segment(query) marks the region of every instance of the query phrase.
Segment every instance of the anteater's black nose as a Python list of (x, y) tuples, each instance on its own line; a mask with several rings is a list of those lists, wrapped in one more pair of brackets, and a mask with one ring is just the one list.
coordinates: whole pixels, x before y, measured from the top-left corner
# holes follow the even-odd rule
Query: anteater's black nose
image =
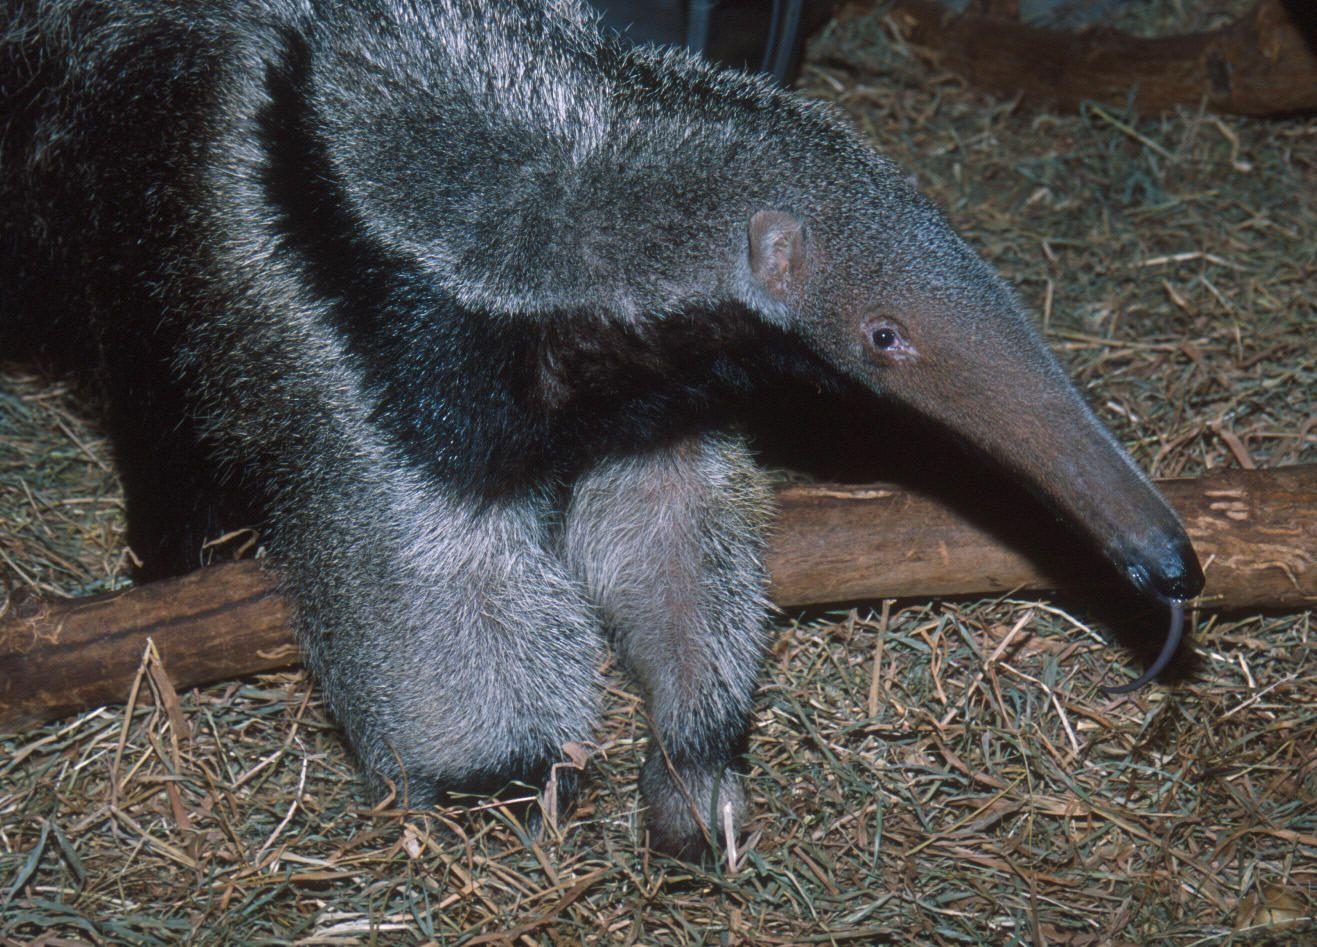
[(1129, 556), (1126, 570), (1132, 582), (1142, 590), (1168, 600), (1185, 601), (1193, 598), (1201, 592), (1205, 579), (1197, 557), (1187, 537), (1179, 534), (1151, 547), (1145, 547)]

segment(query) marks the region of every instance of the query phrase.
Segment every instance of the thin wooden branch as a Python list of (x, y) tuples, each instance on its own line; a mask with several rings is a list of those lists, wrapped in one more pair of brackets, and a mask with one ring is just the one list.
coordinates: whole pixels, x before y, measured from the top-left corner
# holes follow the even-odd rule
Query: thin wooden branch
[[(209, 567), (181, 578), (87, 599), (14, 601), (0, 617), (0, 729), (15, 729), (125, 698), (149, 638), (153, 640), (177, 688), (291, 666), (297, 658), (286, 604), (277, 592), (270, 567), (252, 561)], [(1006, 545), (984, 526), (973, 524), (942, 501), (897, 486), (788, 486), (779, 491), (781, 511), (769, 558), (774, 600), (784, 607), (852, 600), (1050, 589), (1075, 579), (1053, 577), (1023, 552)], [(1160, 486), (1182, 517), (1204, 564), (1208, 582), (1201, 604), (1209, 608), (1300, 608), (1317, 604), (1317, 464), (1264, 471), (1229, 471), (1194, 480), (1163, 481)]]
[[(1124, 104), (1133, 92), (1139, 110), (1158, 113), (1181, 105), (1196, 107), (1203, 103), (1216, 112), (1256, 116), (1317, 111), (1317, 7), (1309, 0), (1261, 0), (1235, 22), (1215, 30), (1150, 39), (1103, 28), (1065, 32), (1029, 26), (973, 3), (960, 15), (934, 0), (897, 0), (891, 6), (891, 20), (911, 44), (939, 66), (964, 77), (974, 85), (1008, 96), (1018, 93), (1031, 100), (1071, 110), (1091, 101)], [(841, 15), (854, 15), (874, 5), (870, 2), (850, 5)]]

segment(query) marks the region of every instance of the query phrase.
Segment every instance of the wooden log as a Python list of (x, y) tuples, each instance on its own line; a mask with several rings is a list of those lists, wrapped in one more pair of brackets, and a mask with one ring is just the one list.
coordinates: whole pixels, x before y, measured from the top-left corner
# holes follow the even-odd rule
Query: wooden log
[[(1260, 116), (1317, 110), (1317, 6), (1310, 0), (1261, 0), (1237, 21), (1212, 31), (1146, 38), (1100, 27), (1068, 33), (1026, 25), (992, 8), (974, 4), (958, 15), (936, 0), (894, 0), (888, 16), (909, 42), (937, 65), (966, 78), (971, 84), (1008, 97), (1019, 93), (1029, 100), (1071, 110), (1088, 101), (1124, 105), (1132, 93), (1138, 110), (1158, 113), (1181, 105), (1196, 108), (1201, 104), (1220, 113)], [(841, 16), (855, 15), (873, 6), (872, 2), (849, 5)]]
[[(249, 561), (208, 567), (190, 575), (93, 598), (15, 602), (0, 617), (0, 729), (12, 730), (125, 698), (149, 638), (153, 640), (176, 688), (291, 666), (297, 658), (286, 605), (276, 591), (269, 565)], [(938, 596), (1054, 588), (1063, 583), (1023, 552), (1007, 547), (985, 527), (971, 523), (941, 500), (895, 486), (787, 485), (778, 491), (781, 511), (769, 554), (773, 599), (784, 607), (853, 600)], [(1182, 517), (1204, 564), (1208, 584), (1199, 604), (1208, 608), (1301, 608), (1317, 604), (1317, 464), (1262, 471), (1223, 471), (1200, 479), (1162, 481), (1161, 488)]]
[[(787, 606), (882, 598), (927, 597), (1060, 588), (1074, 583), (1074, 575), (1064, 575), (1005, 543), (986, 527), (971, 522), (945, 502), (904, 488), (882, 485), (864, 487), (813, 485), (780, 489), (781, 516), (769, 558), (774, 601)], [(1273, 469), (1220, 471), (1202, 478), (1159, 481), (1159, 487), (1181, 517), (1203, 564), (1208, 584), (1198, 602), (1201, 608), (1299, 608), (1317, 604), (1317, 464)]]
[(292, 666), (300, 657), (290, 628), (289, 611), (267, 569), (253, 560), (207, 567), (179, 578), (160, 581), (122, 591), (81, 598), (17, 600), (0, 618), (0, 729), (11, 729), (56, 718), (84, 709), (125, 700), (149, 639), (153, 640), (176, 688)]

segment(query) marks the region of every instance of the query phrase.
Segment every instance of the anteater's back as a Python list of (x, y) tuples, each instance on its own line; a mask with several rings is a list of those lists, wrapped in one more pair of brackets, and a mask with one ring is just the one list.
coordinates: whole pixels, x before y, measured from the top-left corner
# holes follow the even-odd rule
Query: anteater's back
[[(194, 207), (196, 173), (222, 92), (217, 79), (234, 68), (234, 37), (250, 26), (215, 4), (158, 2), (96, 3), (58, 1), (11, 4), (12, 16), (0, 37), (0, 324), (0, 353), (19, 356), (37, 349), (82, 368), (105, 341), (100, 333), (133, 326), (135, 314), (151, 312), (150, 295), (156, 290), (170, 259), (180, 255)], [(113, 313), (115, 326), (95, 325), (102, 313)]]

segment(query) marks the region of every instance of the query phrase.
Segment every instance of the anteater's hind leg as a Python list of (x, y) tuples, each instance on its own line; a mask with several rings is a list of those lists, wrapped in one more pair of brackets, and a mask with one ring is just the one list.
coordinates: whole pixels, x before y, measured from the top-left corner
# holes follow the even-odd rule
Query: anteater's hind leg
[(194, 423), (179, 402), (163, 403), (159, 391), (144, 388), (113, 400), (106, 419), (124, 492), (128, 544), (136, 561), (133, 575), (141, 582), (183, 574), (207, 563), (206, 544), (236, 530), (258, 527), (259, 517), (254, 505), (244, 497), (236, 470), (218, 463), (203, 447)]
[(743, 789), (729, 766), (743, 748), (759, 668), (766, 643), (766, 606), (762, 535), (770, 505), (762, 478), (739, 439), (719, 436), (693, 440), (642, 455), (606, 461), (581, 479), (574, 489), (564, 533), (568, 557), (613, 634), (617, 651), (645, 691), (653, 739), (641, 778), (652, 847), (687, 859), (703, 853), (729, 815), (735, 824), (743, 811)]

